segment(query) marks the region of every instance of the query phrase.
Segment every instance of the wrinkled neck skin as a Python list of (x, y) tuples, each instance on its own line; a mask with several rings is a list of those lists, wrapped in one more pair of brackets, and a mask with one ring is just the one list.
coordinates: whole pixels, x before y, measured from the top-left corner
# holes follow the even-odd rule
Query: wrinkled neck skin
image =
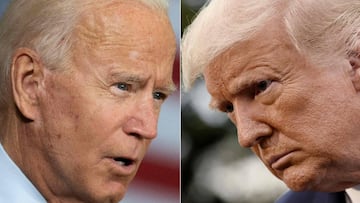
[(1, 136), (0, 141), (9, 156), (42, 195), (49, 203), (71, 202), (74, 203), (87, 202), (86, 200), (82, 200), (74, 195), (60, 188), (66, 188), (66, 184), (56, 180), (47, 167), (49, 165), (45, 155), (46, 151), (39, 138), (42, 134), (35, 126), (37, 125), (32, 121), (26, 121), (15, 113), (9, 110), (8, 116), (2, 120), (0, 125), (1, 131)]

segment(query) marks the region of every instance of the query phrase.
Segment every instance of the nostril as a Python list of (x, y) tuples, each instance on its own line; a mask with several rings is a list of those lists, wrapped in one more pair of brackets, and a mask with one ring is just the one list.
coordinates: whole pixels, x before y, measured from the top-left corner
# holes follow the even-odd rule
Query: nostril
[(151, 132), (147, 131), (143, 130), (145, 131), (133, 132), (128, 133), (129, 136), (131, 136), (135, 137), (139, 139), (152, 139), (156, 137), (157, 133), (155, 130), (155, 132)]
[(136, 133), (129, 133), (129, 136), (134, 136), (132, 137), (140, 138), (142, 136), (140, 134)]
[(256, 138), (255, 142), (256, 144), (260, 144), (263, 143), (266, 138), (267, 137), (262, 136), (257, 138)]
[(263, 149), (267, 148), (269, 146), (269, 142), (270, 136), (264, 136), (257, 138), (254, 144), (254, 145), (258, 145)]

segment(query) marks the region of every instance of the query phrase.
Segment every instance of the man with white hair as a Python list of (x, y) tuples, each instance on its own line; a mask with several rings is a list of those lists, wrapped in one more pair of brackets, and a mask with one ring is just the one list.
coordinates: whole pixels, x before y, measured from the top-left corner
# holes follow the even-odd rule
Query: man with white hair
[(176, 48), (175, 37), (167, 15), (167, 2), (163, 0), (112, 0), (106, 1), (84, 0), (12, 0), (0, 22), (0, 146), (0, 202), (22, 203), (49, 202), (90, 202), (94, 203), (117, 202), (123, 198), (129, 183), (134, 177), (151, 141), (156, 137), (158, 117), (161, 105), (174, 88), (172, 77), (172, 69)]
[(211, 96), (211, 107), (226, 113), (237, 128), (238, 140), (241, 146), (251, 148), (273, 174), (287, 184), (291, 190), (277, 201), (290, 203), (305, 202), (360, 202), (360, 194), (358, 190), (360, 182), (360, 68), (360, 2), (356, 0), (256, 0), (252, 1), (240, 0), (211, 0), (201, 11), (185, 32), (182, 43), (182, 70), (184, 86), (188, 89), (197, 77), (203, 75), (208, 90)]

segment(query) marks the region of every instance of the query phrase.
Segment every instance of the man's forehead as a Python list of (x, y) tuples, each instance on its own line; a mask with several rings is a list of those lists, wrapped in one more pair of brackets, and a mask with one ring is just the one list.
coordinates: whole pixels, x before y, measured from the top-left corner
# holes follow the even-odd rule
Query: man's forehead
[[(210, 74), (214, 75), (215, 79), (219, 77), (221, 73), (231, 72), (235, 69), (240, 69), (241, 67), (245, 67), (251, 63), (255, 60), (261, 60), (262, 57), (272, 54), (274, 52), (278, 52), (293, 49), (294, 47), (286, 30), (283, 24), (277, 21), (272, 20), (267, 23), (253, 35), (240, 41), (236, 42), (229, 47), (226, 48), (210, 61), (209, 65), (204, 69), (204, 75), (209, 75)], [(275, 61), (278, 59), (272, 59)]]
[[(151, 52), (159, 46), (163, 46), (159, 51), (168, 52), (170, 46), (172, 49), (171, 54), (174, 54), (176, 49), (176, 42), (174, 33), (167, 14), (160, 10), (153, 9), (138, 1), (127, 1), (116, 2), (105, 4), (101, 4), (102, 7), (88, 10), (81, 18), (75, 30), (76, 43), (81, 43), (86, 46), (101, 48), (112, 48), (114, 45), (124, 47), (129, 47), (136, 46), (137, 51), (133, 51), (130, 53), (125, 54), (129, 55), (133, 58), (138, 58), (144, 52)], [(162, 40), (158, 40), (159, 36), (161, 36)]]
[(207, 83), (218, 84), (222, 83), (222, 77), (223, 75), (227, 75), (227, 73), (231, 72), (235, 69), (239, 69), (241, 66), (241, 64), (234, 64), (237, 63), (244, 63), (245, 54), (246, 53), (242, 54), (245, 48), (246, 50), (246, 45), (244, 45), (248, 42), (237, 42), (230, 47), (226, 49), (219, 54), (215, 57), (211, 61), (208, 65), (204, 70), (204, 77), (206, 82), (207, 80)]
[(110, 4), (100, 4), (100, 7), (96, 8), (90, 8), (81, 16), (78, 24), (75, 31), (78, 36), (82, 37), (83, 40), (87, 40), (94, 44), (101, 43), (108, 37), (112, 35), (130, 35), (134, 33), (129, 33), (126, 28), (130, 26), (135, 22), (133, 18), (137, 17), (130, 17), (133, 15), (138, 15), (138, 18), (142, 17), (146, 17), (146, 15), (149, 15), (148, 8), (144, 7), (140, 7), (134, 3), (127, 3), (117, 2)]
[(235, 43), (213, 59), (205, 69), (203, 73), (207, 88), (212, 97), (212, 103), (217, 103), (217, 100), (221, 100), (229, 96), (226, 92), (231, 89), (232, 91), (235, 86), (240, 88), (243, 84), (247, 84), (255, 78), (260, 77), (255, 75), (267, 75), (269, 71), (278, 72), (285, 72), (294, 67), (288, 65), (297, 61), (296, 57), (300, 58), (294, 46), (282, 26), (277, 25), (277, 28), (270, 26), (275, 26), (270, 23), (249, 39)]
[[(82, 50), (87, 49), (88, 51), (101, 52), (106, 50), (119, 49), (121, 55), (129, 57), (136, 60), (144, 57), (144, 53), (157, 51), (162, 55), (175, 54), (176, 46), (175, 37), (167, 15), (150, 8), (137, 1), (115, 2), (117, 3), (103, 5), (103, 8), (98, 8), (95, 13), (94, 11), (84, 14), (76, 27), (74, 34), (75, 42), (75, 46)], [(163, 37), (160, 41), (159, 36)], [(160, 46), (163, 48), (158, 48)]]
[[(170, 23), (166, 13), (153, 9), (138, 1), (126, 0), (122, 1), (110, 1), (107, 3), (102, 3), (98, 6), (88, 10), (82, 16), (75, 30), (75, 43), (73, 55), (76, 61), (82, 60), (89, 64), (89, 68), (99, 67), (99, 71), (104, 72), (101, 74), (106, 74), (109, 72), (100, 70), (132, 70), (134, 75), (138, 74), (137, 70), (144, 74), (148, 74), (155, 70), (163, 72), (163, 73), (155, 77), (162, 81), (157, 82), (161, 88), (166, 89), (173, 90), (173, 83), (171, 79), (172, 63), (173, 56), (175, 55), (176, 47), (175, 37)], [(149, 76), (141, 75), (141, 78)]]

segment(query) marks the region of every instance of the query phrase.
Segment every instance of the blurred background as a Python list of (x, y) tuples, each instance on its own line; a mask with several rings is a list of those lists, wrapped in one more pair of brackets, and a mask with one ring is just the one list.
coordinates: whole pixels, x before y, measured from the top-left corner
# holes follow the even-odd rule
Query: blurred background
[[(180, 94), (178, 90), (164, 103), (160, 115), (158, 130), (158, 136), (153, 142), (141, 166), (137, 175), (134, 180), (130, 185), (129, 189), (125, 197), (121, 202), (124, 203), (175, 203), (180, 202), (180, 133)], [(169, 14), (178, 42), (180, 38), (180, 0), (169, 0)], [(179, 46), (174, 66), (174, 73), (173, 78), (179, 89)], [(0, 15), (1, 15), (10, 1), (11, 0), (0, 0)]]
[[(228, 119), (225, 114), (209, 110), (208, 105), (210, 101), (210, 97), (202, 80), (198, 80), (190, 92), (182, 92), (181, 97), (181, 172), (181, 198), (183, 203), (272, 203), (283, 193), (287, 190), (285, 185), (271, 174), (262, 163), (249, 149), (245, 149), (240, 147), (237, 140), (236, 129)], [(207, 1), (204, 0), (182, 0), (181, 5), (181, 32), (191, 22), (201, 6)]]

